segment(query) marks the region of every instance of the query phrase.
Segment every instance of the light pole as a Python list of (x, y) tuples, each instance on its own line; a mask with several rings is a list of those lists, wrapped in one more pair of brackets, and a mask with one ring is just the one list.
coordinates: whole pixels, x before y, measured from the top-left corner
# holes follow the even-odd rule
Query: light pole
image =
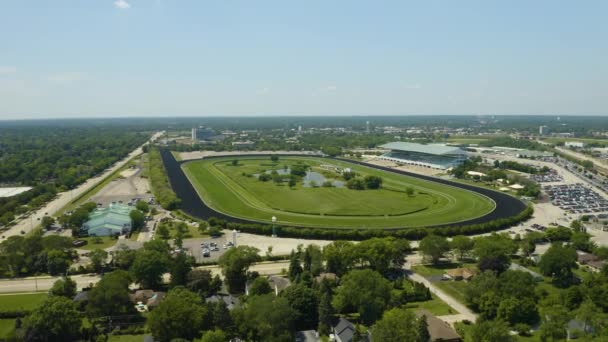
[(272, 216), (271, 220), (272, 222), (272, 237), (277, 237), (276, 227), (276, 223), (277, 219), (276, 216)]

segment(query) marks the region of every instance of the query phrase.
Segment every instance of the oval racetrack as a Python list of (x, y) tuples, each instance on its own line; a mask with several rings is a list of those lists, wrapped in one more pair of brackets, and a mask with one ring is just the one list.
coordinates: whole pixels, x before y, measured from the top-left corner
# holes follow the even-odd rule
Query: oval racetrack
[[(336, 159), (389, 172), (395, 173), (417, 178), (424, 180), (456, 187), (466, 190), (472, 191), (485, 196), (489, 198), (495, 202), (496, 208), (489, 213), (480, 217), (455, 223), (449, 223), (431, 226), (433, 227), (452, 226), (462, 226), (483, 223), (499, 219), (504, 219), (517, 215), (527, 208), (525, 203), (509, 195), (487, 189), (437, 178), (379, 166), (357, 161), (336, 158)], [(217, 211), (206, 205), (186, 176), (181, 166), (182, 162), (177, 161), (171, 152), (167, 150), (161, 150), (162, 159), (165, 166), (170, 183), (177, 196), (182, 200), (181, 209), (186, 213), (194, 217), (206, 220), (212, 217), (222, 218), (229, 221), (241, 223), (261, 223), (256, 221), (233, 217)]]

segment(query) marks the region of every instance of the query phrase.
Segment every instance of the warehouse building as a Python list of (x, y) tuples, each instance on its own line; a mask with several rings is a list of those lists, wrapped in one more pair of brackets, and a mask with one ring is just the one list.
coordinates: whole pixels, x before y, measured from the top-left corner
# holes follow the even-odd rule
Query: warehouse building
[(131, 231), (132, 223), (130, 216), (131, 208), (121, 204), (112, 204), (107, 208), (96, 208), (89, 216), (89, 220), (83, 224), (82, 231), (90, 236), (115, 236), (129, 233)]
[(467, 158), (467, 152), (458, 147), (445, 145), (446, 144), (423, 144), (404, 142), (392, 142), (379, 146), (382, 148), (391, 150), (378, 158), (406, 165), (412, 165), (436, 169), (446, 170), (462, 164)]

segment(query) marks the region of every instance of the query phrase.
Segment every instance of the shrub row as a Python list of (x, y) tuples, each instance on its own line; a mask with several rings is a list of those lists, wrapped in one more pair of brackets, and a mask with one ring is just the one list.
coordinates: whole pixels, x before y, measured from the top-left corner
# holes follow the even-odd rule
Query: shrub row
[[(423, 228), (385, 229), (342, 229), (320, 228), (288, 227), (277, 227), (277, 234), (282, 237), (334, 240), (365, 240), (370, 238), (391, 236), (411, 240), (419, 240), (431, 233), (444, 236), (467, 235), (472, 235), (486, 233), (507, 228), (526, 220), (532, 216), (533, 212), (533, 207), (529, 206), (517, 215), (509, 218), (496, 220), (484, 223), (464, 226), (454, 226)], [(231, 230), (235, 229), (243, 232), (264, 235), (272, 235), (272, 226), (267, 224), (248, 224), (229, 222), (225, 226)]]
[(158, 203), (164, 208), (168, 210), (174, 210), (179, 206), (180, 200), (171, 187), (166, 172), (165, 167), (162, 161), (160, 152), (157, 147), (153, 147), (148, 150), (149, 162), (149, 175), (152, 191)]
[(32, 312), (25, 310), (0, 310), (0, 319), (6, 319), (21, 318), (26, 316), (30, 314)]

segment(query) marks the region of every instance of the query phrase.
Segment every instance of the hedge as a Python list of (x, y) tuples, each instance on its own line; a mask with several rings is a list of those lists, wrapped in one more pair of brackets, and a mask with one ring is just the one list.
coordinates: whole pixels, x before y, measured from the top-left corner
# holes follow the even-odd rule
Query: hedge
[[(277, 226), (277, 234), (282, 237), (302, 238), (307, 239), (340, 240), (364, 240), (376, 237), (384, 237), (391, 236), (411, 240), (419, 240), (431, 233), (443, 236), (468, 235), (473, 235), (491, 232), (508, 228), (530, 218), (534, 212), (533, 208), (530, 204), (526, 209), (517, 215), (509, 218), (496, 220), (484, 223), (464, 226), (456, 226), (421, 228), (395, 229), (342, 229), (320, 228), (310, 228)], [(235, 229), (242, 232), (263, 235), (272, 235), (272, 226), (267, 224), (248, 224), (229, 222), (226, 227), (231, 230)]]

